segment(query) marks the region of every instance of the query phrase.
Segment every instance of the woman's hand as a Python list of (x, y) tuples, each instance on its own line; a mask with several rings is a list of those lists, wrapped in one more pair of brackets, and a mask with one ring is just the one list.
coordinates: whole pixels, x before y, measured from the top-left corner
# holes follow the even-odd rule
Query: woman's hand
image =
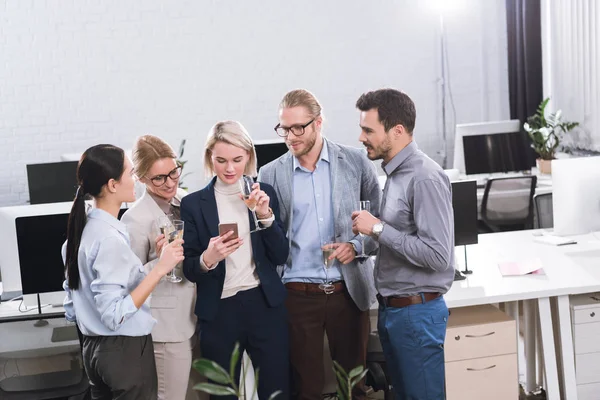
[(164, 234), (160, 234), (156, 237), (155, 241), (155, 245), (157, 258), (160, 258), (163, 247), (168, 243), (168, 240), (166, 239)]
[(228, 240), (228, 238), (233, 234), (233, 230), (223, 234), (223, 235), (211, 238), (208, 246), (203, 255), (204, 264), (209, 267), (223, 260), (240, 247), (243, 243), (243, 239), (239, 238)]
[(270, 218), (272, 213), (269, 207), (270, 198), (265, 192), (260, 189), (260, 183), (254, 183), (252, 187), (253, 188), (252, 192), (249, 197), (255, 199), (257, 203), (255, 210), (258, 220)]
[(161, 276), (165, 275), (175, 268), (176, 265), (184, 260), (183, 249), (182, 244), (185, 242), (181, 239), (177, 239), (163, 247), (161, 253), (160, 259), (154, 268)]

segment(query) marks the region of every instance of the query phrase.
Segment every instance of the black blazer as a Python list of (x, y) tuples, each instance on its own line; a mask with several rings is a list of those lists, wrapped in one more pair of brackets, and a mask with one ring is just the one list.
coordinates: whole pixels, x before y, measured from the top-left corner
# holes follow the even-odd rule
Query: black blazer
[[(219, 222), (217, 206), (214, 191), (215, 177), (205, 188), (184, 197), (181, 202), (181, 217), (184, 222), (184, 254), (183, 271), (185, 276), (188, 280), (196, 283), (197, 293), (195, 312), (199, 319), (206, 321), (213, 320), (218, 311), (219, 302), (221, 298), (225, 276), (225, 260), (221, 261), (215, 268), (207, 272), (203, 271), (200, 266), (199, 257), (207, 248), (211, 237), (219, 236), (218, 227)], [(279, 205), (274, 189), (269, 184), (261, 183), (260, 187), (270, 198), (270, 205), (276, 218), (273, 224), (267, 229), (251, 234), (252, 248), (257, 274), (260, 280), (260, 287), (270, 307), (280, 306), (284, 301), (286, 296), (286, 290), (276, 270), (277, 265), (281, 265), (286, 262), (289, 252), (289, 244), (279, 214)], [(254, 221), (250, 211), (248, 214), (251, 230), (254, 229)]]

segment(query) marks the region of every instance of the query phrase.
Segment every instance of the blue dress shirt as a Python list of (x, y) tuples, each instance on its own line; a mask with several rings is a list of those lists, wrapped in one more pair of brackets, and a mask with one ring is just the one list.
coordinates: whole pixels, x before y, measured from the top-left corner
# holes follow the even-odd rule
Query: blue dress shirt
[[(144, 266), (131, 249), (129, 236), (125, 225), (107, 212), (100, 209), (93, 209), (89, 212), (87, 222), (83, 231), (78, 256), (78, 262), (80, 277), (80, 288), (72, 291), (65, 280), (63, 286), (67, 294), (64, 303), (66, 320), (76, 321), (81, 332), (88, 336), (144, 336), (150, 334), (156, 322), (151, 315), (148, 305), (144, 304), (138, 309), (134, 304), (130, 292), (135, 289), (145, 277)], [(63, 247), (63, 262), (65, 259), (66, 241)]]
[[(283, 283), (294, 282), (323, 283), (326, 277), (321, 247), (324, 240), (335, 241), (329, 158), (327, 143), (324, 139), (322, 150), (314, 171), (310, 171), (300, 165), (297, 159), (293, 157), (293, 206), (292, 235), (290, 253), (291, 265), (287, 264), (284, 266)], [(339, 266), (339, 262), (335, 260), (327, 275), (328, 281), (338, 281), (343, 280)]]

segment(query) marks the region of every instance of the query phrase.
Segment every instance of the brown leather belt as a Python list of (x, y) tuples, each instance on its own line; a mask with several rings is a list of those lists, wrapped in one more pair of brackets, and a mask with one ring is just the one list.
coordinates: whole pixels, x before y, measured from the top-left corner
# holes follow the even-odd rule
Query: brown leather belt
[(345, 284), (342, 280), (337, 282), (332, 282), (333, 287), (331, 291), (326, 292), (320, 288), (319, 289), (319, 284), (312, 283), (292, 282), (285, 283), (285, 287), (290, 290), (309, 293), (332, 294), (340, 292), (345, 290)]
[(433, 293), (427, 292), (420, 295), (411, 296), (403, 297), (398, 297), (394, 296), (384, 297), (377, 293), (377, 299), (380, 305), (384, 307), (402, 308), (411, 305), (417, 304), (421, 304), (435, 299), (443, 295), (440, 293)]

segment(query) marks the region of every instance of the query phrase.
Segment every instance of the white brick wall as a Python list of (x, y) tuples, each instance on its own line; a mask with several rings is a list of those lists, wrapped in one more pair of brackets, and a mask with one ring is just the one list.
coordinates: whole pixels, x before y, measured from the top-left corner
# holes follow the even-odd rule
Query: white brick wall
[[(327, 134), (332, 140), (356, 145), (358, 116), (353, 104), (362, 92), (384, 86), (402, 88), (416, 101), (418, 117), (415, 138), (426, 152), (439, 161), (441, 117), (439, 87), (439, 18), (426, 1), (399, 1), (317, 0), (289, 1), (267, 0), (227, 1), (143, 0), (126, 2), (113, 0), (0, 0), (0, 205), (21, 204), (28, 200), (25, 167), (27, 163), (58, 161), (62, 153), (79, 152), (96, 143), (109, 142), (129, 149), (137, 135), (148, 133), (160, 135), (177, 148), (182, 138), (187, 138), (188, 170), (195, 172), (185, 180), (192, 190), (204, 185), (200, 157), (207, 130), (219, 119), (240, 119), (255, 139), (273, 138), (277, 103), (286, 91), (300, 86), (313, 91), (323, 103), (327, 119)], [(508, 118), (505, 16), (504, 1), (465, 0), (461, 8), (445, 15), (449, 61), (458, 123)]]

